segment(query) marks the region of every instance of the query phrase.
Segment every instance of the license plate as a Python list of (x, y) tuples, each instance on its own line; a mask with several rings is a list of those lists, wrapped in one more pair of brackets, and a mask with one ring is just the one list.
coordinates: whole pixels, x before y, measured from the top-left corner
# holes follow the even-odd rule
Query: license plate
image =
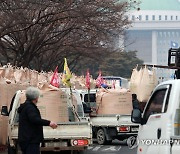
[(133, 130), (134, 132), (139, 130), (139, 128), (131, 128), (132, 132)]

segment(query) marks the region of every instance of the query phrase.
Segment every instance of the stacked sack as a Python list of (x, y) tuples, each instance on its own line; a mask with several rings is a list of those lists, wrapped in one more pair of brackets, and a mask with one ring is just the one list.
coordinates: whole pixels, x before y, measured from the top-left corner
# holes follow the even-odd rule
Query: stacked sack
[(156, 86), (158, 83), (156, 73), (154, 68), (151, 69), (153, 70), (149, 70), (145, 65), (145, 67), (140, 69), (141, 70), (137, 70), (137, 68), (133, 69), (133, 70), (130, 81), (130, 88), (131, 92), (137, 94), (137, 97), (140, 102), (147, 102), (153, 90)]
[[(71, 82), (72, 86), (72, 88), (77, 89), (86, 89), (86, 80), (84, 76), (77, 76), (74, 74), (72, 74)], [(91, 77), (90, 78), (90, 89), (94, 89), (96, 87), (96, 83), (94, 79)]]
[[(54, 121), (58, 123), (59, 122), (66, 122), (69, 120), (68, 115), (67, 101), (67, 97), (66, 93), (62, 91), (62, 90), (52, 86), (48, 86), (46, 83), (40, 90), (40, 96), (38, 100), (37, 107), (39, 108), (41, 115), (43, 119), (46, 119)], [(21, 93), (20, 102), (20, 103), (24, 103), (25, 99), (25, 90)]]
[[(13, 97), (17, 90), (24, 90), (28, 87), (30, 86), (34, 86), (39, 88), (41, 93), (38, 104), (38, 109), (39, 107), (42, 117), (42, 118), (49, 119), (58, 122), (65, 122), (69, 121), (69, 118), (76, 120), (79, 120), (75, 117), (74, 116), (72, 112), (70, 116), (69, 117), (67, 99), (67, 95), (60, 89), (52, 86), (50, 83), (54, 72), (50, 71), (51, 72), (46, 72), (42, 71), (40, 72), (26, 68), (20, 67), (15, 67), (9, 64), (0, 67), (0, 108), (4, 105), (8, 106), (8, 110)], [(0, 116), (0, 145), (5, 145), (7, 141), (7, 137), (8, 117)], [(74, 75), (74, 81), (72, 84), (73, 89), (78, 87), (74, 86), (75, 81), (77, 86), (80, 85), (79, 88), (84, 88), (85, 86), (85, 78), (83, 77), (79, 77)], [(24, 103), (25, 99), (25, 90), (21, 97), (20, 102), (20, 103)], [(77, 101), (74, 96), (72, 99), (73, 101), (73, 107), (74, 105), (76, 110), (77, 108)], [(62, 73), (59, 73), (59, 80), (61, 81), (62, 77)], [(60, 86), (61, 88), (65, 87), (62, 82), (60, 82)]]

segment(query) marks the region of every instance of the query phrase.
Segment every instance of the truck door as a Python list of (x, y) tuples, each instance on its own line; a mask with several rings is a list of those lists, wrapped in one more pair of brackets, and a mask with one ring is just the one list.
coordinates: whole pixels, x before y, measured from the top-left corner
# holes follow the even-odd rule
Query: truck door
[(170, 93), (171, 89), (171, 85), (163, 85), (158, 88), (157, 88), (152, 95), (148, 103), (145, 108), (142, 119), (143, 124), (141, 126), (139, 130), (138, 137), (138, 144), (139, 142), (138, 150), (138, 154), (154, 154), (152, 153), (161, 154), (166, 154), (169, 150), (169, 146), (165, 142), (169, 140), (170, 139), (170, 135), (171, 115), (167, 112), (169, 100)]

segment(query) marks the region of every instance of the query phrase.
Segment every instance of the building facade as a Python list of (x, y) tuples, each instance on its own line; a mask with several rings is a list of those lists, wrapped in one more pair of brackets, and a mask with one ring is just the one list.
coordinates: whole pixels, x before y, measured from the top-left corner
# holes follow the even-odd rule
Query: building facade
[[(125, 50), (128, 51), (132, 51), (137, 50), (137, 56), (144, 61), (145, 64), (168, 65), (168, 51), (170, 47), (176, 48), (180, 46), (180, 0), (143, 0), (140, 4), (140, 11), (136, 11), (132, 10), (129, 14), (127, 18), (133, 22), (132, 26), (127, 30), (124, 42)], [(159, 69), (157, 72), (158, 77), (165, 80), (173, 77), (174, 70)]]

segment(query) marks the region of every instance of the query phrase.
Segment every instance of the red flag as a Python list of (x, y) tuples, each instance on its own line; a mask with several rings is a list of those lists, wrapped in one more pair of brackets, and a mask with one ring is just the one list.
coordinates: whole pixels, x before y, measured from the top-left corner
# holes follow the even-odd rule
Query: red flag
[(99, 71), (99, 74), (96, 80), (96, 85), (97, 87), (101, 87), (101, 84), (105, 83), (104, 82), (104, 80), (103, 80), (101, 71)]
[(87, 70), (86, 75), (86, 86), (89, 90), (90, 88), (90, 75), (89, 70)]
[(60, 81), (58, 73), (58, 66), (57, 66), (52, 77), (50, 84), (54, 86), (59, 88), (60, 84)]

